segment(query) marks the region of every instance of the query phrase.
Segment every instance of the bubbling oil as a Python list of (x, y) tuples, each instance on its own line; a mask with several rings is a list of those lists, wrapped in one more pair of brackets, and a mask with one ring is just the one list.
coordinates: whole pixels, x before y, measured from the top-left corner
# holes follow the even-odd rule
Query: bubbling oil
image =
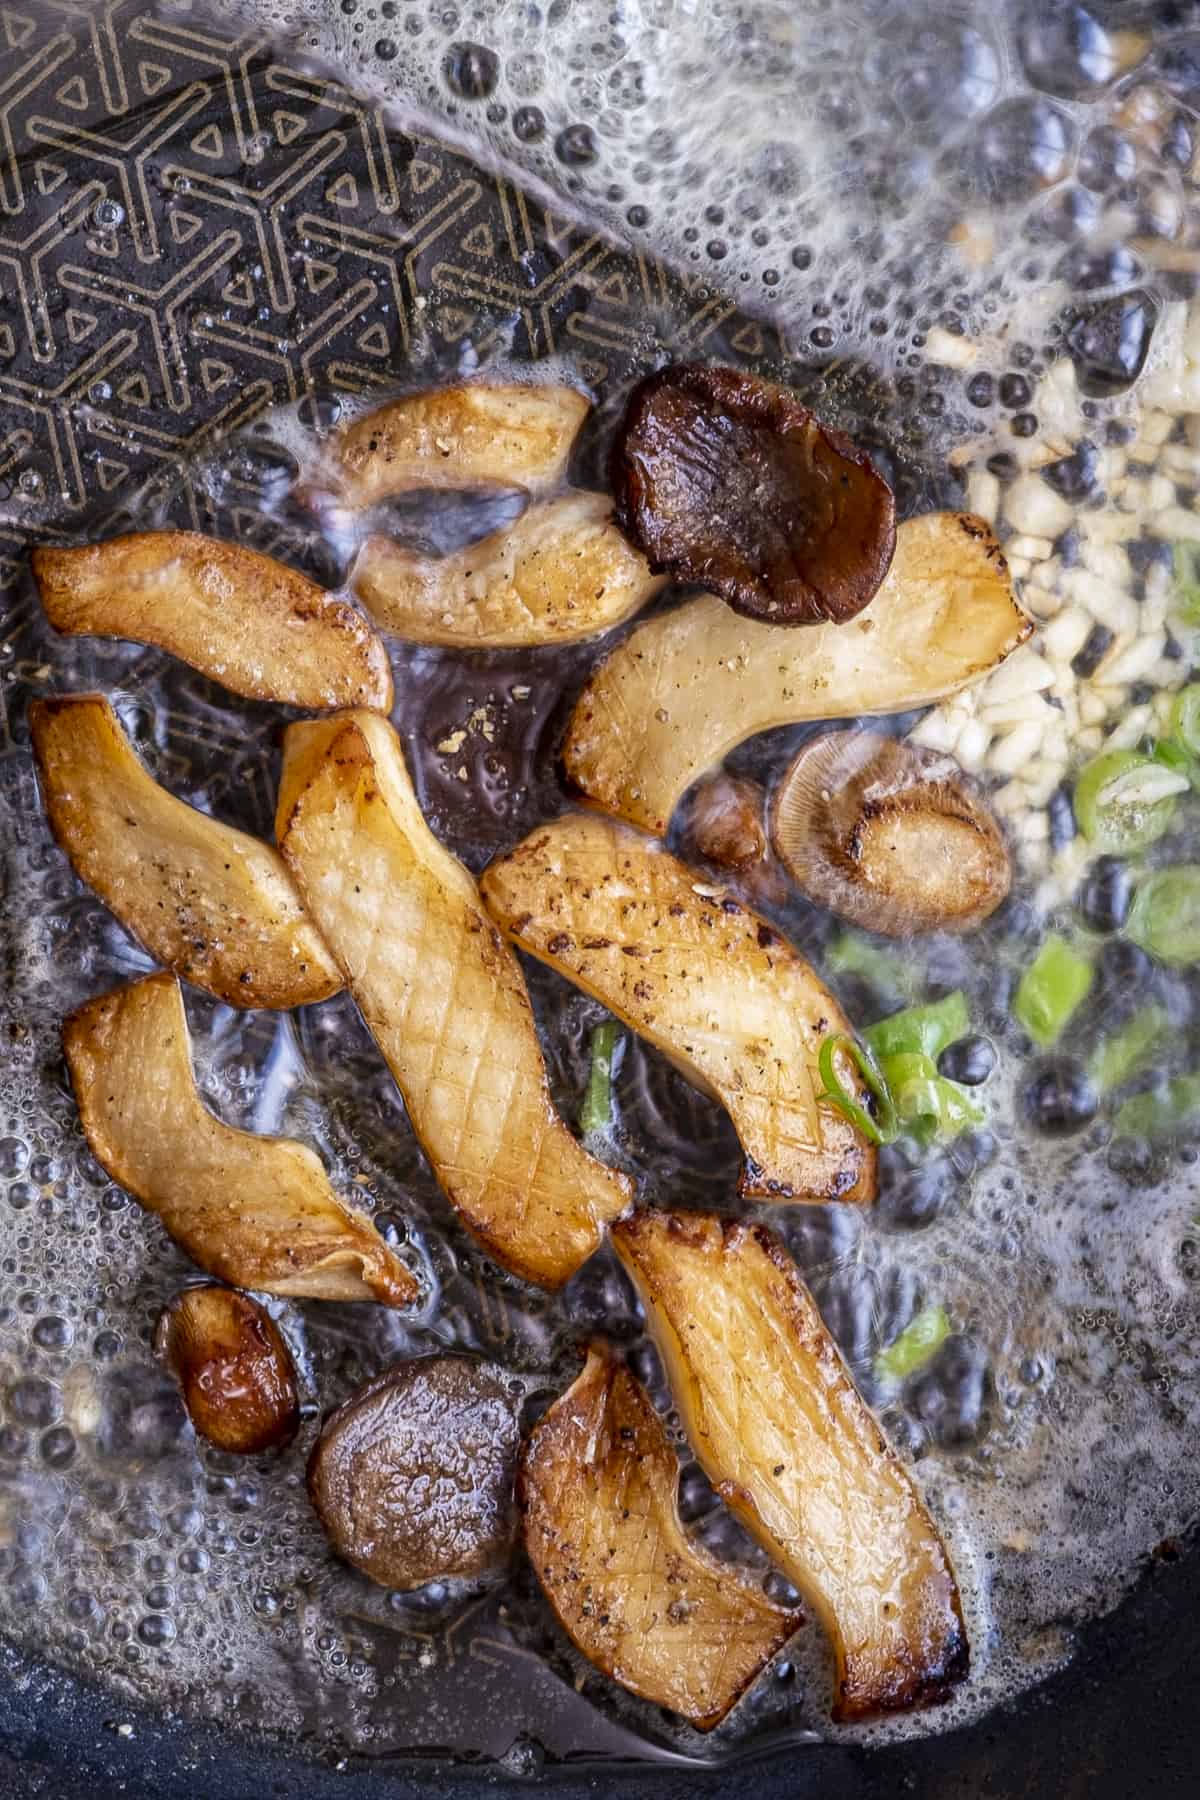
[[(201, 1092), (228, 1122), (310, 1141), (424, 1283), (419, 1311), (271, 1303), (302, 1369), (306, 1424), (288, 1453), (240, 1461), (198, 1445), (149, 1343), (159, 1308), (196, 1270), (88, 1156), (62, 1065), (58, 1027), (70, 1006), (151, 966), (53, 848), (25, 750), (0, 760), (6, 816), (2, 1017), (8, 1059), (0, 1137), (0, 1629), (29, 1648), (136, 1697), (369, 1751), (441, 1747), (530, 1773), (545, 1754), (703, 1762), (828, 1732), (826, 1651), (809, 1624), (723, 1728), (705, 1740), (607, 1683), (566, 1645), (525, 1567), (498, 1584), (389, 1595), (333, 1560), (305, 1497), (302, 1467), (320, 1415), (397, 1357), (435, 1348), (475, 1349), (509, 1366), (537, 1409), (572, 1378), (580, 1345), (597, 1330), (617, 1341), (664, 1410), (683, 1455), (681, 1501), (690, 1526), (714, 1549), (779, 1584), (690, 1459), (628, 1282), (606, 1251), (551, 1298), (498, 1271), (459, 1227), (414, 1140), (393, 1085), (347, 997), (288, 1015), (243, 1014), (187, 992)], [(1047, 290), (1046, 210), (1062, 186), (1101, 192), (1121, 147), (1095, 142), (1130, 47), (1116, 30), (1065, 42), (1014, 10), (716, 5), (695, 10), (666, 1), (434, 10), (348, 4), (286, 31), (293, 54), (322, 58), (562, 191), (565, 200), (750, 293), (820, 360), (822, 404), (862, 438), (881, 435), (863, 367), (912, 382), (895, 434), (879, 443), (909, 513), (953, 497), (944, 457), (969, 414), (924, 350), (935, 319), (954, 337), (1018, 319), (1036, 362), (1067, 277)], [(878, 1208), (764, 1208), (809, 1280), (860, 1384), (917, 1473), (949, 1541), (964, 1593), (975, 1670), (958, 1700), (919, 1719), (857, 1729), (868, 1736), (946, 1728), (1030, 1684), (1068, 1654), (1075, 1627), (1119, 1598), (1154, 1545), (1183, 1531), (1200, 1501), (1193, 1441), (1200, 1377), (1195, 1161), (1187, 1146), (1140, 1164), (1117, 1163), (1103, 1123), (1062, 1145), (1033, 1134), (1025, 1114), (1026, 1049), (1010, 1017), (1011, 986), (1043, 927), (1020, 894), (979, 934), (903, 944), (893, 957), (897, 983), (918, 995), (964, 988), (973, 1020), (1001, 1049), (984, 1128), (915, 1166), (889, 1153)], [(599, 649), (460, 655), (393, 644), (399, 726), (433, 827), (473, 869), (567, 804), (555, 758), (563, 710)], [(15, 609), (13, 708), (48, 688), (105, 690), (155, 773), (188, 801), (270, 836), (280, 710), (238, 702), (166, 657), (132, 645), (52, 638), (27, 590)], [(614, 1153), (654, 1203), (734, 1211), (739, 1153), (726, 1118), (651, 1050), (627, 1038), (617, 1061)], [(259, 422), (237, 478), (268, 526), (288, 516), (292, 556), (336, 582), (353, 550), (353, 523), (314, 499), (299, 543), (293, 494), (319, 476), (312, 426), (286, 408)], [(598, 1008), (542, 968), (526, 966), (557, 1104), (576, 1115)], [(925, 1303), (939, 1303), (954, 1329), (934, 1361), (896, 1389), (878, 1380), (874, 1359)], [(391, 528), (444, 551), (496, 522), (475, 505), (435, 498), (392, 510)], [(1010, 226), (985, 279), (964, 274), (935, 302), (948, 230), (973, 216)], [(820, 967), (835, 926), (799, 899), (755, 899)], [(769, 783), (805, 734), (784, 730), (743, 748), (734, 764)], [(172, 521), (173, 493), (160, 485), (96, 530)], [(848, 975), (833, 982), (858, 1024), (898, 998)], [(1186, 974), (1169, 984), (1180, 1037), (1195, 1044), (1199, 990)], [(232, 466), (223, 447), (189, 473), (195, 491), (222, 492)], [(970, 428), (1020, 415), (1000, 394), (1000, 364)], [(1101, 1009), (1128, 1003), (1115, 971), (1075, 1030), (1095, 1033)], [(644, 367), (670, 353), (649, 310), (638, 331)], [(604, 429), (590, 439), (575, 477), (598, 481)], [(424, 379), (480, 372), (454, 353)], [(326, 426), (363, 401), (329, 395)], [(1136, 142), (1125, 185), (1148, 178)], [(886, 144), (891, 185), (871, 184)], [(598, 394), (601, 428), (622, 395)], [(483, 372), (512, 372), (500, 344)], [(570, 361), (538, 373), (579, 379)]]

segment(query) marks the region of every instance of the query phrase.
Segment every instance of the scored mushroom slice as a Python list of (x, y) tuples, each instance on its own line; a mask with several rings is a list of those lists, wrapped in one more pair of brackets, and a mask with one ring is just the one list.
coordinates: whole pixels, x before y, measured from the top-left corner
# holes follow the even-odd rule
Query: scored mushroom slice
[(561, 1284), (598, 1247), (606, 1223), (626, 1209), (632, 1191), (628, 1179), (586, 1153), (554, 1109), (532, 1011), (520, 966), (484, 910), (473, 878), (432, 833), (423, 816), (394, 730), (372, 714), (357, 714), (342, 721), (292, 725), (286, 736), (280, 815), (282, 852), (401, 1091), (411, 1124), (447, 1194), (465, 1223), (495, 1259), (523, 1278), (551, 1287)]
[(36, 547), (31, 556), (33, 571), (48, 621), (61, 633), (122, 637), (166, 650), (230, 691), (243, 696), (317, 710), (356, 706), (390, 710), (393, 685), (386, 651), (370, 624), (352, 607), (291, 568), (255, 550), (190, 531), (165, 530), (130, 534), (87, 547)]
[(883, 580), (896, 544), (893, 493), (868, 456), (840, 432), (823, 424), (788, 390), (737, 369), (685, 364), (670, 366), (644, 379), (633, 392), (611, 452), (611, 480), (618, 522), (657, 569), (678, 580), (703, 584), (741, 614), (780, 625), (847, 620), (867, 605)]
[(669, 1057), (689, 1081), (721, 1102), (729, 1114), (748, 1159), (740, 1191), (779, 1200), (870, 1201), (875, 1193), (875, 1150), (835, 1108), (820, 1104), (819, 1052), (826, 1035), (850, 1030), (837, 1003), (802, 957), (767, 922), (650, 841), (598, 815), (574, 813), (540, 828), (485, 870), (481, 886), (489, 911), (515, 943), (563, 974)]
[(409, 1306), (421, 1297), (419, 1283), (367, 1221), (336, 1196), (319, 1159), (308, 1146), (286, 1138), (253, 1134), (227, 1126), (204, 1105), (195, 1084), (181, 990), (175, 977), (160, 973), (86, 1003), (64, 1022), (63, 1043), (84, 1131), (91, 1152), (112, 1178), (160, 1221), (175, 1240), (204, 1271), (230, 1284), (285, 1296), (346, 1301), (374, 1300), (392, 1306)]
[(935, 930), (963, 931), (987, 918), (1008, 894), (1012, 868), (1000, 828), (982, 801), (970, 792), (958, 766), (947, 755), (869, 731), (852, 730), (823, 734), (803, 746), (782, 779), (772, 804), (772, 835), (777, 854), (803, 894), (860, 926), (891, 937)]
[(525, 1445), (518, 1482), (526, 1551), (564, 1629), (587, 1658), (628, 1690), (681, 1715), (703, 1732), (717, 1726), (802, 1621), (802, 1612), (770, 1602), (759, 1585), (688, 1540), (676, 1505), (680, 1464), (644, 1388), (611, 1355), (592, 1349), (580, 1376), (539, 1421)]
[(55, 697), (33, 703), (30, 710), (31, 733), (46, 811), (54, 836), (78, 874), (158, 962), (234, 1007), (289, 1008), (326, 999), (341, 987), (341, 974), (303, 908), (294, 883), (276, 849), (185, 804), (156, 782), (134, 752), (110, 703), (99, 696)]
[(819, 1614), (831, 1638), (835, 1660), (834, 1718), (848, 1720), (939, 1701), (967, 1674), (969, 1657), (956, 1581), (940, 1535), (906, 1469), (894, 1455), (854, 1385), (804, 1283), (777, 1239), (762, 1226), (696, 1214), (671, 1215), (652, 1211), (635, 1215), (614, 1229), (614, 1244), (639, 1291), (693, 1450), (716, 1490)]
[(677, 802), (692, 782), (747, 737), (770, 727), (813, 720), (902, 711), (935, 701), (980, 679), (1030, 635), (1033, 626), (1016, 601), (1006, 564), (990, 527), (971, 515), (938, 512), (900, 525), (892, 567), (871, 604), (853, 621), (792, 630), (742, 619), (708, 595), (640, 624), (595, 671), (575, 706), (563, 752), (570, 779), (596, 804), (657, 835), (664, 832)]
[(520, 485), (535, 491), (555, 486), (563, 479), (572, 445), (591, 405), (586, 396), (564, 385), (470, 383), (405, 395), (353, 421), (336, 435), (331, 446), (334, 476), (342, 499), (355, 508), (367, 507), (403, 490), (428, 486), (464, 489), (479, 485)]
[(216, 1447), (233, 1454), (254, 1454), (289, 1443), (299, 1426), (299, 1402), (294, 1362), (277, 1326), (259, 1302), (230, 1288), (203, 1284), (180, 1292), (161, 1315), (156, 1333), (156, 1347), (179, 1381), (186, 1409), (196, 1432)]
[(411, 1590), (436, 1580), (476, 1578), (507, 1562), (516, 1534), (514, 1490), (519, 1443), (519, 1392), (501, 1367), (460, 1355), (435, 1355), (397, 1364), (357, 1391), (325, 1421), (307, 1465), (309, 1497), (336, 1552), (376, 1582), (395, 1590)]
[(575, 492), (531, 507), (515, 523), (458, 552), (438, 558), (418, 554), (379, 534), (368, 537), (355, 565), (352, 585), (381, 629), (416, 642), (463, 647), (535, 646), (574, 642), (607, 631), (636, 611), (665, 585), (611, 521), (611, 502), (601, 494)]

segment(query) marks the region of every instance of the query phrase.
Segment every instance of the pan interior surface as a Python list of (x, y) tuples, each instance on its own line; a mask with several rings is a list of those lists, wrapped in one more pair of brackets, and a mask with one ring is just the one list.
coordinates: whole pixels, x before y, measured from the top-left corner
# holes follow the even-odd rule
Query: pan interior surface
[[(1071, 35), (1017, 8), (711, 6), (437, 8), (393, 3), (217, 15), (136, 0), (124, 9), (0, 8), (0, 551), (3, 842), (0, 1130), (0, 1633), (26, 1653), (133, 1701), (352, 1752), (482, 1758), (517, 1776), (562, 1758), (633, 1759), (687, 1771), (821, 1738), (875, 1742), (966, 1725), (1068, 1662), (1078, 1627), (1119, 1602), (1152, 1552), (1184, 1536), (1200, 1502), (1200, 1234), (1195, 1131), (1129, 1148), (1102, 1113), (1068, 1138), (1045, 1134), (1029, 1094), (1043, 1074), (1013, 1017), (1013, 994), (1045, 931), (1074, 920), (1085, 869), (1063, 876), (1058, 787), (1005, 813), (1019, 861), (1015, 898), (971, 938), (914, 938), (885, 963), (847, 960), (838, 922), (786, 890), (755, 900), (829, 978), (855, 1022), (956, 987), (1002, 1053), (983, 1125), (918, 1164), (886, 1156), (878, 1208), (775, 1208), (771, 1215), (892, 1441), (916, 1466), (961, 1578), (975, 1670), (958, 1700), (918, 1719), (836, 1731), (827, 1722), (828, 1666), (812, 1623), (708, 1739), (616, 1689), (572, 1651), (523, 1563), (502, 1581), (389, 1594), (334, 1559), (305, 1498), (303, 1467), (322, 1414), (400, 1356), (457, 1347), (506, 1365), (533, 1414), (568, 1383), (591, 1333), (616, 1341), (665, 1413), (671, 1400), (625, 1276), (604, 1251), (552, 1298), (498, 1270), (452, 1218), (367, 1033), (346, 995), (290, 1013), (242, 1012), (186, 991), (201, 1093), (228, 1123), (305, 1139), (427, 1286), (419, 1316), (338, 1304), (274, 1307), (302, 1372), (304, 1425), (288, 1452), (240, 1461), (198, 1443), (150, 1343), (160, 1309), (196, 1271), (87, 1154), (58, 1047), (65, 1012), (152, 965), (54, 848), (37, 793), (26, 710), (48, 692), (104, 691), (155, 776), (195, 806), (270, 838), (282, 717), (139, 645), (51, 633), (27, 573), (29, 547), (173, 525), (239, 540), (340, 587), (354, 546), (346, 516), (305, 491), (322, 436), (393, 392), (480, 375), (567, 379), (595, 399), (570, 478), (601, 488), (610, 432), (632, 383), (670, 359), (719, 362), (779, 379), (878, 458), (905, 518), (991, 496), (1044, 632), (1066, 608), (1034, 570), (1053, 561), (1066, 582), (1087, 519), (1145, 510), (1125, 557), (1131, 605), (1154, 604), (1200, 485), (1194, 368), (1200, 52), (1173, 18), (1098, 3)], [(453, 652), (391, 643), (398, 724), (433, 828), (474, 871), (569, 803), (556, 754), (570, 703), (600, 650)], [(626, 1037), (614, 1070), (619, 1154), (650, 1203), (737, 1212), (738, 1149), (725, 1116), (654, 1052)], [(559, 1110), (577, 1116), (601, 1008), (532, 964), (526, 970)], [(506, 522), (512, 497), (450, 494), (394, 504), (387, 529), (420, 549), (451, 550)], [(1068, 1055), (1081, 1062), (1152, 976), (1116, 934), (1094, 943), (1098, 983)], [(767, 1564), (721, 1505), (677, 1432), (685, 1520), (709, 1548), (773, 1583)], [(1200, 1057), (1200, 975), (1152, 970), (1180, 1069)], [(936, 1305), (953, 1325), (936, 1358), (900, 1382), (878, 1360), (916, 1316)], [(770, 787), (804, 741), (804, 726), (750, 741), (732, 767)], [(1071, 466), (1040, 521), (1017, 504), (1031, 442)], [(1156, 705), (1150, 667), (1125, 681), (1102, 727)], [(1200, 835), (1181, 806), (1170, 856), (1200, 862)], [(1190, 662), (1194, 645), (1164, 621), (1161, 662)], [(981, 764), (1002, 793), (1018, 771)], [(1119, 384), (1142, 336), (1145, 364)]]

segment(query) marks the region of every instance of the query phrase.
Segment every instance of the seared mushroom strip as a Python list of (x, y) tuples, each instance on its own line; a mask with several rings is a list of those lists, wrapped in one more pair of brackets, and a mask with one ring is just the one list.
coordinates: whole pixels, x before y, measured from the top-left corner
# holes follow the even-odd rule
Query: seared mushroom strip
[(159, 1321), (155, 1345), (179, 1381), (186, 1409), (197, 1433), (219, 1449), (236, 1454), (254, 1454), (287, 1444), (294, 1436), (299, 1424), (299, 1405), (294, 1364), (277, 1326), (259, 1302), (230, 1288), (206, 1284), (183, 1290), (166, 1308)]
[(720, 1101), (730, 1115), (748, 1160), (740, 1191), (776, 1199), (871, 1201), (875, 1192), (875, 1151), (838, 1111), (817, 1102), (823, 1087), (817, 1066), (824, 1037), (849, 1030), (837, 1003), (809, 966), (772, 926), (650, 841), (596, 814), (574, 814), (540, 828), (484, 872), (481, 891), (492, 914), (517, 945), (553, 966), (671, 1058), (688, 1080)]
[(958, 766), (945, 755), (872, 732), (853, 730), (825, 734), (804, 745), (782, 779), (772, 805), (772, 837), (779, 857), (805, 896), (860, 926), (891, 937), (936, 930), (962, 931), (986, 919), (1009, 893), (1012, 866), (999, 827), (981, 800), (970, 792)]
[(325, 999), (341, 987), (340, 973), (303, 909), (296, 887), (276, 849), (187, 805), (158, 784), (137, 757), (108, 701), (97, 696), (70, 696), (34, 702), (30, 710), (31, 733), (47, 815), (54, 835), (79, 877), (88, 884), (152, 956), (185, 979), (234, 1007), (288, 1008)]
[(239, 1131), (218, 1120), (202, 1102), (193, 1077), (188, 1028), (178, 981), (160, 973), (84, 1004), (64, 1023), (63, 1043), (85, 1135), (92, 1153), (112, 1178), (159, 1219), (178, 1244), (206, 1272), (233, 1285), (286, 1296), (345, 1301), (372, 1300), (405, 1307), (419, 1299), (419, 1284), (367, 1221), (336, 1196), (314, 1151), (297, 1141)]
[(438, 558), (417, 554), (381, 535), (368, 536), (356, 562), (352, 585), (379, 627), (411, 641), (461, 647), (535, 646), (574, 642), (607, 631), (637, 610), (664, 585), (611, 522), (611, 504), (604, 495), (577, 492), (529, 508), (516, 523), (456, 553)]
[(307, 1478), (311, 1501), (336, 1552), (372, 1579), (391, 1589), (410, 1590), (436, 1580), (477, 1577), (507, 1562), (517, 1530), (513, 1490), (519, 1444), (518, 1399), (503, 1369), (459, 1355), (440, 1355), (397, 1364), (355, 1394), (327, 1418), (309, 1460)]
[(866, 455), (841, 433), (824, 425), (788, 390), (732, 368), (675, 364), (647, 378), (635, 389), (612, 449), (611, 478), (618, 522), (658, 572), (707, 587), (740, 613), (781, 626), (850, 619), (868, 604), (885, 576), (895, 547), (894, 501), (890, 488)]
[(929, 703), (979, 680), (1031, 634), (1033, 622), (1019, 609), (1001, 552), (987, 524), (968, 515), (941, 512), (910, 521), (899, 527), (894, 561), (875, 599), (860, 616), (843, 626), (819, 625), (798, 632), (740, 619), (713, 597), (701, 597), (638, 626), (596, 670), (575, 707), (563, 752), (567, 774), (591, 800), (653, 833), (663, 834), (679, 798), (695, 779), (746, 738), (769, 727), (812, 720), (901, 711)]
[(567, 386), (476, 383), (405, 395), (355, 420), (338, 434), (332, 445), (335, 477), (343, 500), (361, 509), (407, 489), (424, 487), (461, 488), (492, 484), (544, 490), (562, 482), (572, 445), (591, 405), (584, 395)]
[(557, 1287), (595, 1250), (609, 1221), (628, 1206), (632, 1184), (585, 1152), (554, 1109), (528, 995), (519, 965), (487, 916), (470, 873), (444, 848), (425, 822), (394, 730), (372, 714), (358, 714), (343, 720), (292, 725), (287, 732), (278, 819), (282, 852), (400, 1089), (411, 1123), (445, 1190), (466, 1224), (496, 1259), (525, 1279)]
[(803, 1620), (802, 1612), (770, 1602), (760, 1586), (687, 1539), (678, 1514), (679, 1463), (648, 1395), (626, 1368), (607, 1354), (593, 1349), (579, 1378), (540, 1420), (525, 1446), (519, 1481), (526, 1551), (564, 1629), (587, 1658), (627, 1689), (688, 1719), (703, 1732), (719, 1723)]
[(693, 1450), (720, 1495), (817, 1611), (832, 1638), (836, 1666), (834, 1718), (848, 1720), (935, 1702), (966, 1676), (969, 1657), (955, 1578), (940, 1536), (908, 1473), (896, 1458), (855, 1389), (811, 1296), (779, 1241), (762, 1226), (696, 1214), (672, 1215), (651, 1211), (635, 1215), (614, 1229), (614, 1244), (638, 1288)]
[(188, 531), (167, 530), (133, 534), (78, 548), (39, 547), (32, 552), (32, 568), (48, 620), (60, 633), (122, 637), (166, 650), (232, 692), (243, 696), (319, 710), (358, 706), (390, 710), (393, 683), (385, 649), (368, 622), (353, 608), (293, 569), (257, 551)]

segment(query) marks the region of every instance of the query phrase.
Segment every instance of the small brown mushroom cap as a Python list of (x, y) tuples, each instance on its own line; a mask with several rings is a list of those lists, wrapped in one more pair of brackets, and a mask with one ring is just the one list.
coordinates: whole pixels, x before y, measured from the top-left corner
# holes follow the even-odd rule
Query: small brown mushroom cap
[(743, 615), (781, 625), (848, 620), (868, 605), (886, 575), (895, 548), (895, 512), (892, 491), (867, 456), (838, 431), (824, 425), (787, 390), (730, 368), (675, 365), (650, 376), (635, 389), (614, 443), (610, 469), (618, 524), (649, 559), (652, 570), (706, 586)]
[(446, 1577), (475, 1577), (506, 1562), (516, 1530), (514, 1488), (519, 1437), (518, 1404), (503, 1370), (465, 1356), (441, 1355), (400, 1363), (361, 1389), (327, 1418), (308, 1462), (309, 1497), (337, 1553), (383, 1586), (406, 1591)]
[(963, 931), (988, 917), (1007, 895), (1012, 878), (1009, 855), (997, 823), (949, 756), (869, 731), (856, 729), (822, 734), (804, 745), (783, 777), (772, 802), (771, 835), (779, 858), (806, 897), (860, 926), (893, 937), (934, 930)]
[(700, 854), (723, 867), (745, 869), (762, 860), (767, 850), (763, 791), (755, 782), (720, 772), (698, 785), (692, 802), (688, 833)]
[(160, 1318), (155, 1344), (180, 1383), (184, 1402), (196, 1432), (216, 1447), (237, 1454), (253, 1454), (285, 1444), (294, 1436), (300, 1418), (294, 1363), (277, 1326), (260, 1304), (234, 1289), (208, 1284), (186, 1289), (171, 1302)]

